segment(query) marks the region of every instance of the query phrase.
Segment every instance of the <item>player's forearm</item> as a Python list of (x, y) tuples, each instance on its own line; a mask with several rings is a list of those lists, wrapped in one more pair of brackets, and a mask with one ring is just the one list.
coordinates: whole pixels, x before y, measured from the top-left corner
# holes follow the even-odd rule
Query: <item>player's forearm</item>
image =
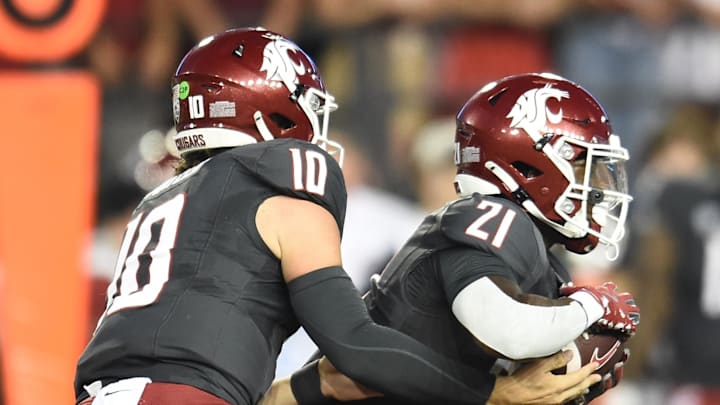
[(487, 277), (483, 277), (466, 286), (453, 300), (452, 311), (461, 324), (485, 346), (509, 358), (517, 360), (547, 356), (557, 352), (564, 346), (582, 333), (588, 326), (586, 312), (580, 304), (569, 301), (567, 305), (555, 306), (534, 305), (517, 301), (508, 295)]
[(298, 405), (298, 404), (292, 392), (289, 378), (282, 378), (284, 379), (274, 380), (271, 386), (257, 405)]
[(494, 377), (489, 374), (482, 373), (445, 358), (413, 339), (397, 331), (377, 325), (371, 321), (364, 304), (349, 279), (340, 268), (331, 268), (312, 273), (294, 280), (288, 285), (294, 310), (303, 325), (324, 353), (342, 373), (365, 385), (383, 393), (420, 403), (472, 404), (485, 403), (494, 385)]

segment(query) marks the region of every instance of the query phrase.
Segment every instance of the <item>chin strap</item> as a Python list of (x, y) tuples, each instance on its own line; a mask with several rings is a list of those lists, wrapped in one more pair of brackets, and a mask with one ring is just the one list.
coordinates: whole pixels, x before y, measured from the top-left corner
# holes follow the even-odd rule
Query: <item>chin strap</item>
[(610, 261), (615, 261), (619, 256), (619, 247), (617, 243), (602, 243), (607, 246), (606, 247), (605, 254), (606, 258)]

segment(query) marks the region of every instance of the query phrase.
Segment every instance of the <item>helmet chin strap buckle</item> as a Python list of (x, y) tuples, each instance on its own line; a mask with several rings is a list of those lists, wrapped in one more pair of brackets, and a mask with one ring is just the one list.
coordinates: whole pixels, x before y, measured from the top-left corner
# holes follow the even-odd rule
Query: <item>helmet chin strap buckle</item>
[(298, 84), (295, 89), (290, 95), (290, 100), (291, 100), (295, 103), (297, 103), (300, 97), (303, 93), (306, 87), (306, 86), (302, 84)]
[(517, 202), (522, 205), (525, 201), (530, 199), (529, 194), (512, 178), (510, 174), (495, 163), (491, 161), (486, 161), (485, 167), (491, 171), (509, 190)]
[(529, 194), (511, 177), (509, 173), (500, 167), (495, 163), (495, 162), (489, 161), (484, 165), (502, 182), (506, 185), (511, 193), (514, 199), (521, 205), (527, 200), (531, 199), (530, 198)]
[(538, 151), (541, 151), (548, 142), (552, 139), (553, 135), (552, 133), (546, 133), (545, 135), (534, 143), (534, 149)]
[(514, 191), (511, 192), (511, 193), (513, 197), (517, 202), (521, 204), (525, 201), (531, 198), (528, 194), (523, 188), (520, 187)]

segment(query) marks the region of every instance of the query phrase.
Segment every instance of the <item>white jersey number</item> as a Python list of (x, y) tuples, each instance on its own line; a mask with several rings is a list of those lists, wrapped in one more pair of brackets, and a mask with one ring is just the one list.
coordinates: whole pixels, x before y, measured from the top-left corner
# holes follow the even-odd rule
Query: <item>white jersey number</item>
[[(105, 312), (98, 323), (99, 325), (104, 317), (123, 309), (148, 305), (156, 301), (169, 277), (172, 250), (174, 246), (180, 218), (185, 202), (185, 194), (181, 194), (146, 213), (140, 213), (129, 222), (121, 246), (113, 278), (107, 290), (107, 304)], [(138, 284), (138, 274), (141, 268), (140, 257), (150, 260), (146, 269), (148, 273), (148, 282), (142, 286)]]
[[(327, 176), (327, 164), (323, 155), (316, 151), (308, 150), (302, 151), (297, 148), (289, 148), (292, 160), (293, 180), (293, 188), (296, 190), (302, 190), (319, 195), (324, 195), (325, 187)], [(304, 152), (304, 160), (300, 152)]]
[(510, 227), (516, 215), (514, 211), (510, 210), (506, 210), (501, 220), (499, 225), (492, 235), (490, 229), (483, 229), (487, 222), (499, 215), (504, 208), (501, 204), (485, 200), (478, 204), (477, 209), (486, 211), (466, 229), (465, 233), (468, 235), (484, 241), (491, 239), (491, 244), (497, 248), (501, 248), (504, 241), (508, 233)]

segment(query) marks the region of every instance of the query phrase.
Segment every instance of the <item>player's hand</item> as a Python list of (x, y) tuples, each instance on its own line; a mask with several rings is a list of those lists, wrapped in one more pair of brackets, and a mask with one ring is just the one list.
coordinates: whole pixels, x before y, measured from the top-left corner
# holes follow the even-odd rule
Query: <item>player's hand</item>
[(525, 364), (511, 375), (497, 377), (496, 384), (486, 405), (531, 405), (542, 404), (546, 405), (563, 404), (576, 398), (580, 398), (592, 385), (601, 382), (601, 376), (592, 373), (598, 364), (593, 362), (589, 363), (577, 371), (568, 374), (558, 375), (553, 374), (552, 370), (566, 366), (572, 357), (572, 352), (565, 351), (546, 358), (535, 360)]
[(328, 397), (333, 398), (339, 401), (352, 401), (381, 396), (383, 395), (356, 382), (338, 371), (327, 358), (323, 356), (318, 363), (318, 368), (321, 384), (321, 390), (323, 394)]
[(640, 309), (635, 303), (633, 295), (627, 292), (618, 293), (615, 283), (611, 282), (607, 282), (599, 286), (581, 286), (565, 285), (560, 288), (560, 294), (563, 296), (569, 296), (577, 292), (584, 292), (590, 295), (603, 307), (604, 311), (603, 315), (596, 323), (600, 328), (608, 330), (621, 332), (629, 336), (635, 335), (640, 319)]
[(589, 391), (573, 401), (569, 404), (578, 405), (583, 405), (588, 403), (599, 396), (603, 394), (608, 390), (616, 386), (622, 380), (624, 366), (629, 358), (630, 354), (630, 349), (626, 348), (623, 356), (621, 360), (615, 364), (613, 371), (604, 375), (601, 381), (590, 386)]

